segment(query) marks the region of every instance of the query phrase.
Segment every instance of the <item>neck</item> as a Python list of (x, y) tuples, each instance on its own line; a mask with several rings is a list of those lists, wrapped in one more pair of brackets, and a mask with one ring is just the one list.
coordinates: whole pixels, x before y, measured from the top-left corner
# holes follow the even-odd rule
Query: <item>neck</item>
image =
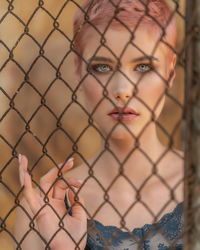
[(99, 163), (95, 169), (96, 173), (109, 183), (119, 172), (120, 165), (123, 170), (125, 175), (131, 180), (139, 185), (143, 182), (145, 178), (149, 176), (152, 171), (152, 163), (156, 162), (164, 151), (165, 147), (161, 144), (157, 136), (155, 124), (153, 122), (152, 125), (146, 128), (141, 137), (137, 140), (131, 136), (119, 140), (111, 138), (108, 142), (109, 144), (108, 150), (107, 148), (105, 152), (105, 142), (102, 140), (100, 153), (104, 151), (104, 154), (100, 157)]

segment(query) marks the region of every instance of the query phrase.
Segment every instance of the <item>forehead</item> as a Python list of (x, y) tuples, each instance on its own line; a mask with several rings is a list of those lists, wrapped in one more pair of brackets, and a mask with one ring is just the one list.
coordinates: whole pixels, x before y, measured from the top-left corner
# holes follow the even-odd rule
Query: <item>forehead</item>
[(85, 59), (87, 59), (95, 54), (98, 55), (104, 54), (108, 55), (112, 57), (123, 58), (144, 56), (156, 56), (160, 57), (164, 56), (164, 48), (162, 42), (160, 42), (160, 34), (156, 33), (153, 34), (143, 28), (138, 28), (134, 34), (134, 38), (131, 40), (132, 35), (129, 31), (124, 28), (119, 30), (115, 29), (108, 29), (104, 36), (105, 40), (105, 46), (102, 45), (102, 36), (95, 31), (90, 28), (87, 30), (87, 34), (85, 34), (86, 39), (84, 44), (83, 55)]

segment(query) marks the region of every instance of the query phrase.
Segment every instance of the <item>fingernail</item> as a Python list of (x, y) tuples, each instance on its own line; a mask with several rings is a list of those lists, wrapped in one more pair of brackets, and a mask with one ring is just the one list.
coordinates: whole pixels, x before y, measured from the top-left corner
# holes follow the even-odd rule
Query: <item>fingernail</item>
[(71, 158), (66, 162), (69, 163), (71, 162), (75, 159), (73, 157)]
[(64, 198), (65, 206), (70, 216), (72, 216), (71, 204), (69, 200), (68, 193), (69, 190), (67, 188), (65, 195), (65, 200)]
[(66, 192), (65, 198), (66, 196), (66, 201), (68, 208), (72, 206), (71, 205), (69, 198), (69, 194), (68, 196), (69, 189), (67, 189)]
[(21, 159), (22, 157), (20, 153), (18, 156), (18, 161), (21, 166)]
[(80, 184), (83, 184), (84, 181), (80, 179), (79, 179), (76, 181)]
[(59, 163), (58, 166), (59, 168), (63, 166), (64, 163)]
[(67, 164), (74, 160), (74, 158), (69, 158), (70, 159), (66, 162), (64, 163), (59, 163), (58, 165), (59, 169), (61, 167), (63, 167)]
[(74, 193), (77, 194), (79, 190), (79, 188), (73, 187)]

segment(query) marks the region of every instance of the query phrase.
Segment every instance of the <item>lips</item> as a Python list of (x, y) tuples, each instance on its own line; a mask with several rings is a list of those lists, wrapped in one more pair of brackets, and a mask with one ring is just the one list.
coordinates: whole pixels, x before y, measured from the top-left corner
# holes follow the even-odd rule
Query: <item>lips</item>
[(124, 121), (130, 121), (134, 119), (139, 116), (139, 113), (138, 113), (134, 110), (131, 108), (127, 108), (129, 107), (125, 108), (120, 107), (113, 109), (108, 115), (113, 119), (119, 121), (119, 120)]

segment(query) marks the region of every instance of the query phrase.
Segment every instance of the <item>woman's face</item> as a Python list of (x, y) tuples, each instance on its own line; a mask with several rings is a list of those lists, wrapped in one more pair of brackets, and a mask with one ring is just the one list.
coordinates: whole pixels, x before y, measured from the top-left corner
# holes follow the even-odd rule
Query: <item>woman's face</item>
[(83, 79), (82, 86), (84, 92), (86, 104), (86, 108), (100, 128), (101, 131), (106, 135), (117, 125), (111, 134), (111, 138), (121, 139), (130, 134), (123, 124), (136, 136), (152, 121), (152, 113), (157, 118), (161, 112), (164, 102), (164, 95), (167, 85), (165, 81), (169, 78), (170, 72), (174, 70), (175, 59), (171, 63), (167, 56), (167, 48), (159, 42), (155, 51), (154, 51), (156, 44), (160, 37), (152, 36), (148, 32), (141, 28), (136, 31), (132, 44), (129, 43), (130, 39), (130, 33), (126, 30), (118, 30), (110, 29), (106, 32), (105, 37), (106, 41), (105, 46), (101, 46), (99, 34), (91, 29), (87, 31), (87, 40), (84, 46), (83, 57), (89, 64), (82, 63), (81, 70), (81, 74), (80, 78)]

